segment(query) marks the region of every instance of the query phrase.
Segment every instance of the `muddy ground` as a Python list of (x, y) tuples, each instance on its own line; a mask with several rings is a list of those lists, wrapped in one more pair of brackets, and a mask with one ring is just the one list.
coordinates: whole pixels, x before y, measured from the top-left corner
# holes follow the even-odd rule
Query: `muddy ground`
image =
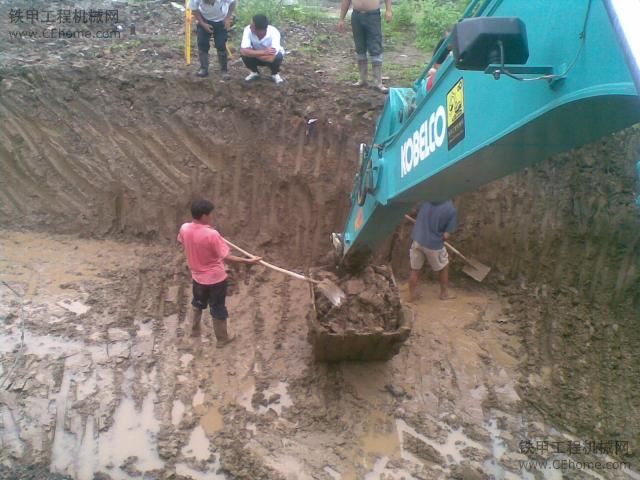
[[(232, 83), (196, 79), (182, 62), (179, 16), (168, 2), (117, 4), (123, 26), (135, 21), (138, 34), (114, 40), (3, 41), (0, 57), (0, 281), (0, 478), (42, 478), (43, 472), (80, 479), (168, 478), (231, 479), (640, 478), (640, 384), (638, 321), (640, 262), (637, 212), (631, 210), (632, 164), (640, 152), (637, 132), (631, 131), (557, 158), (456, 200), (462, 216), (457, 245), (495, 267), (486, 284), (474, 284), (454, 268), (453, 281), (458, 299), (440, 302), (434, 277), (426, 276), (421, 302), (410, 306), (414, 315), (412, 334), (397, 356), (385, 363), (323, 365), (314, 363), (305, 320), (310, 307), (308, 285), (259, 267), (234, 270), (230, 328), (240, 339), (222, 351), (215, 348), (209, 323), (201, 340), (189, 338), (190, 283), (184, 260), (173, 239), (193, 197), (206, 196), (216, 202), (216, 224), (229, 238), (283, 266), (304, 271), (328, 251), (328, 234), (339, 229), (347, 209), (359, 142), (369, 140), (384, 96), (350, 88), (342, 77), (352, 69), (349, 39), (330, 36), (332, 25), (317, 25), (314, 30), (283, 24), (288, 48), (282, 89), (266, 82), (244, 85), (241, 64), (232, 65)], [(406, 300), (407, 227), (391, 239), (386, 249)], [(543, 470), (520, 461), (546, 459), (575, 463)], [(619, 442), (618, 448), (576, 452), (590, 442)], [(3, 32), (10, 28), (7, 10), (21, 5), (0, 1)]]

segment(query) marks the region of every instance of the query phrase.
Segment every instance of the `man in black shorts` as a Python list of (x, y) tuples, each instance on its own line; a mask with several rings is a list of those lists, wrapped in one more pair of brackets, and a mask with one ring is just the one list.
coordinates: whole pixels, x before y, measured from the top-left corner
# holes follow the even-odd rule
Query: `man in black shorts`
[(258, 263), (262, 257), (241, 258), (231, 255), (229, 248), (220, 234), (211, 225), (212, 218), (213, 204), (206, 200), (195, 200), (191, 206), (192, 222), (186, 223), (181, 226), (177, 239), (183, 246), (192, 275), (193, 283), (193, 319), (192, 336), (196, 337), (200, 336), (200, 324), (203, 310), (209, 305), (218, 347), (222, 347), (235, 339), (227, 334), (227, 323), (228, 313), (225, 303), (227, 287), (227, 275), (224, 262), (229, 261), (252, 264)]

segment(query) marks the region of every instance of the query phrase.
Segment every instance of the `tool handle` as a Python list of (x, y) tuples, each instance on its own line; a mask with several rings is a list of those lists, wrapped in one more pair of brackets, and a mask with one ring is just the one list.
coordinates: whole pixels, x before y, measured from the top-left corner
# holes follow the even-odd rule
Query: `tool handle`
[[(446, 247), (459, 256), (467, 263), (470, 263), (468, 259), (460, 252), (450, 244), (449, 243), (445, 241), (444, 243)], [(415, 224), (416, 220), (412, 217), (408, 215), (404, 215), (405, 219)]]
[[(307, 281), (311, 283), (320, 283), (319, 281), (312, 279), (302, 275), (271, 264), (263, 260), (258, 263), (266, 267), (293, 277), (297, 279)], [(227, 243), (231, 247), (237, 250), (245, 255), (249, 257), (256, 257), (223, 237), (221, 237), (225, 243)]]
[(462, 258), (466, 263), (470, 264), (471, 262), (460, 252), (452, 246), (452, 245), (445, 241), (444, 243), (446, 247)]

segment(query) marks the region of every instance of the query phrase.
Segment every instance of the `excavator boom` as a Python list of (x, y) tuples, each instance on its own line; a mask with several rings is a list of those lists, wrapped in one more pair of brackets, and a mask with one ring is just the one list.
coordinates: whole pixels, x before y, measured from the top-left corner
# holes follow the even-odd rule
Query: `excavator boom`
[[(428, 66), (412, 88), (392, 88), (381, 115), (371, 146), (361, 145), (360, 167), (351, 197), (352, 205), (342, 233), (334, 235), (334, 243), (344, 256), (372, 250), (394, 230), (404, 216), (417, 202), (449, 199), (524, 168), (553, 154), (583, 145), (640, 121), (640, 102), (634, 81), (633, 40), (626, 37), (610, 0), (478, 0), (471, 2), (463, 20), (441, 48), (453, 47), (455, 58), (451, 54), (437, 72), (431, 90), (426, 90)], [(475, 47), (499, 38), (486, 60), (486, 67), (480, 72), (470, 56), (475, 46), (463, 52), (470, 33), (477, 32)], [(526, 30), (525, 43), (510, 43), (509, 31)], [(517, 66), (508, 63), (518, 57), (524, 58)], [(484, 36), (495, 26), (497, 35)]]

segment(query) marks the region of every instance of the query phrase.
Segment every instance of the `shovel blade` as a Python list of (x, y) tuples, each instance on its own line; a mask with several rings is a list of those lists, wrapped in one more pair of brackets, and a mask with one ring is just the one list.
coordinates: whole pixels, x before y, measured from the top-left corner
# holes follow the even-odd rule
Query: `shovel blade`
[(336, 306), (340, 306), (346, 298), (346, 294), (333, 282), (327, 279), (324, 279), (317, 284), (318, 289), (332, 304)]
[(463, 269), (463, 272), (478, 282), (482, 282), (489, 272), (490, 272), (491, 268), (472, 258), (469, 258), (467, 263)]

